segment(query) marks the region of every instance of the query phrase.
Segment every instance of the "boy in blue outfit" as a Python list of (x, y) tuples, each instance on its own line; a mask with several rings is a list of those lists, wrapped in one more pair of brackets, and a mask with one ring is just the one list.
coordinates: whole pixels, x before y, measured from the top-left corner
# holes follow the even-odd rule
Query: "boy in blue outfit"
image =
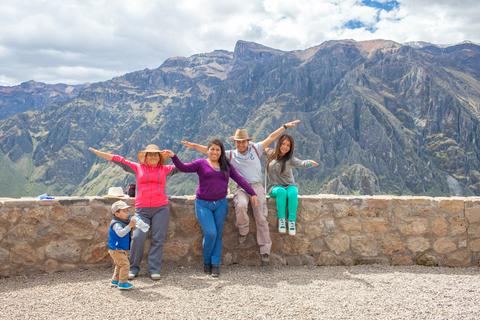
[(133, 285), (128, 282), (128, 275), (130, 268), (129, 258), (130, 240), (130, 234), (135, 223), (135, 217), (130, 218), (128, 210), (130, 207), (123, 201), (118, 201), (113, 203), (111, 209), (113, 216), (109, 229), (108, 250), (109, 255), (112, 257), (115, 267), (111, 283), (114, 286), (124, 290), (132, 289)]

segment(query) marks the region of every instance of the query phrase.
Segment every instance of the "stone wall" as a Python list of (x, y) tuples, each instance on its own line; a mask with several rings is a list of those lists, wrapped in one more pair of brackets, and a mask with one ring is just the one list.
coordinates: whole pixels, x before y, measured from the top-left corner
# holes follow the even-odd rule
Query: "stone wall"
[[(300, 196), (297, 236), (280, 235), (276, 230), (274, 200), (269, 199), (269, 218), (273, 243), (271, 260), (273, 264), (303, 265), (346, 265), (375, 263), (397, 265), (420, 264), (434, 266), (478, 266), (480, 258), (480, 198), (451, 198), (368, 196), (349, 197), (347, 196)], [(109, 208), (113, 201), (96, 197), (86, 198), (61, 198), (51, 201), (40, 201), (32, 199), (0, 199), (0, 276), (61, 271), (111, 263), (106, 248), (108, 226), (111, 216)], [(164, 261), (180, 265), (201, 264), (201, 232), (194, 215), (194, 200), (188, 197), (172, 197), (171, 202), (171, 216), (168, 237), (164, 250)], [(223, 263), (227, 265), (236, 263), (251, 265), (259, 264), (258, 249), (255, 240), (253, 218), (251, 222), (251, 231), (245, 244), (238, 246), (232, 204), (230, 200), (230, 212), (224, 230), (224, 252)]]

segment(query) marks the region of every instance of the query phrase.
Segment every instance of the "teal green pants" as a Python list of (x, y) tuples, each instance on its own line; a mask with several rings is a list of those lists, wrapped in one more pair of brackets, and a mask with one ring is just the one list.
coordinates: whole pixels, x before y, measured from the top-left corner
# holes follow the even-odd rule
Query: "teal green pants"
[(271, 197), (276, 199), (277, 214), (279, 219), (286, 219), (286, 209), (288, 203), (288, 221), (296, 221), (296, 217), (298, 205), (298, 187), (294, 185), (290, 185), (287, 187), (277, 185), (273, 187), (270, 193)]

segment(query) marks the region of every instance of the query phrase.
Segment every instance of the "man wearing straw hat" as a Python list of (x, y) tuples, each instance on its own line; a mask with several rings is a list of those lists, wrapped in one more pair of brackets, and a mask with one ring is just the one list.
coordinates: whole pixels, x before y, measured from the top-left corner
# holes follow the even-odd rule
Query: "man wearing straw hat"
[[(286, 129), (295, 127), (301, 120), (295, 120), (285, 124), (270, 134), (267, 138), (260, 142), (256, 143), (251, 142), (251, 140), (246, 129), (237, 129), (233, 137), (232, 137), (235, 142), (236, 149), (226, 151), (226, 155), (232, 164), (249, 183), (257, 195), (258, 202), (258, 206), (252, 208), (256, 224), (257, 235), (257, 241), (260, 250), (261, 262), (265, 265), (269, 263), (269, 258), (272, 244), (270, 236), (267, 218), (268, 213), (266, 203), (266, 194), (263, 182), (261, 160), (266, 148), (282, 134)], [(234, 194), (234, 204), (236, 216), (236, 225), (239, 231), (239, 243), (242, 244), (246, 241), (249, 231), (249, 218), (247, 213), (250, 196), (239, 187)], [(182, 142), (186, 147), (191, 148), (203, 153), (207, 153), (208, 147), (183, 140)]]

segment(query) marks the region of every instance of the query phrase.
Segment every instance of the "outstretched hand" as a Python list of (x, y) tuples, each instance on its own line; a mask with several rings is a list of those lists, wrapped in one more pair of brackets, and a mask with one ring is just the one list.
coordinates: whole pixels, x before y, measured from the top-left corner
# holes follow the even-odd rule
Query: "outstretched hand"
[(308, 160), (307, 165), (307, 167), (316, 167), (320, 165), (315, 161), (313, 160)]
[(300, 119), (299, 121), (298, 119), (287, 123), (285, 123), (285, 125), (287, 128), (291, 128), (295, 127), (299, 122), (300, 124)]
[(168, 158), (172, 158), (175, 154), (172, 150), (166, 149), (160, 152), (162, 156), (163, 157)]
[(93, 153), (95, 153), (97, 150), (98, 152), (98, 150), (92, 147), (89, 147), (88, 150)]
[(194, 148), (194, 144), (193, 143), (186, 140), (182, 140), (181, 142), (185, 147), (190, 148)]

